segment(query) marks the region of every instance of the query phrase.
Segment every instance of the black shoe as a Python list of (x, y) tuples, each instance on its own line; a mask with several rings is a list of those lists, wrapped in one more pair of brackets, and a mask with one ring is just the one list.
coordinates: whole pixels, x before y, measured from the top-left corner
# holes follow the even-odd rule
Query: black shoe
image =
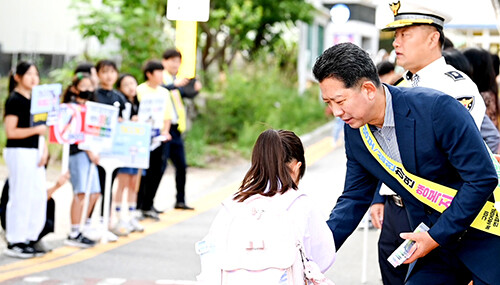
[(188, 210), (194, 210), (194, 208), (188, 206), (183, 202), (177, 202), (174, 207), (175, 209)]
[(29, 247), (33, 248), (34, 252), (35, 252), (35, 256), (42, 256), (46, 254), (47, 252), (48, 251), (44, 249), (36, 246), (37, 242), (33, 241), (30, 241), (28, 245)]
[(93, 247), (95, 244), (95, 242), (87, 238), (80, 233), (75, 237), (73, 239), (71, 236), (67, 236), (69, 237), (63, 242), (67, 245), (76, 247), (85, 248)]
[(22, 243), (17, 243), (15, 244), (8, 244), (8, 245), (4, 252), (7, 256), (21, 258), (32, 258), (36, 256), (36, 254), (34, 248), (29, 246), (28, 244)]
[(152, 219), (156, 221), (159, 221), (160, 219), (158, 215), (159, 214), (152, 210), (146, 211), (142, 210), (142, 215), (144, 218), (148, 218)]
[(164, 211), (156, 209), (153, 205), (151, 208), (151, 210), (157, 213), (157, 214), (161, 214), (165, 212)]

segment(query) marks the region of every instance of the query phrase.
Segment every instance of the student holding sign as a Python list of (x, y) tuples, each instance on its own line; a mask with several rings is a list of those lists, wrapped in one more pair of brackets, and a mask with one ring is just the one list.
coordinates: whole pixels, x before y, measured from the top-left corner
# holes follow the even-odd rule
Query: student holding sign
[[(124, 168), (119, 168), (117, 172), (117, 179), (118, 183), (115, 195), (114, 196), (115, 210), (119, 220), (113, 229), (113, 232), (118, 235), (130, 232), (144, 232), (144, 227), (140, 224), (136, 215), (137, 197), (137, 187), (139, 172), (137, 168), (132, 168), (126, 167)], [(138, 121), (138, 116), (139, 102), (137, 98), (137, 82), (134, 76), (130, 74), (124, 74), (119, 77), (116, 85), (119, 91), (124, 94), (130, 106), (130, 120), (133, 121)], [(123, 194), (127, 188), (127, 197), (129, 216), (124, 218), (124, 214), (121, 209)], [(125, 118), (123, 119), (128, 120), (129, 118)]]
[(45, 218), (47, 194), (45, 184), (45, 166), (48, 156), (48, 149), (46, 145), (39, 145), (39, 136), (45, 135), (47, 128), (44, 124), (34, 127), (30, 127), (30, 120), (31, 92), (34, 87), (39, 84), (39, 74), (35, 65), (27, 62), (20, 62), (10, 76), (9, 89), (10, 94), (5, 104), (5, 112), (4, 125), (7, 138), (7, 143), (3, 153), (9, 173), (9, 201), (7, 205), (6, 224), (6, 237), (8, 244), (5, 253), (10, 256), (21, 258), (30, 258), (41, 254), (33, 246), (45, 224)]
[[(122, 113), (125, 108), (126, 99), (121, 93), (114, 89), (114, 86), (118, 78), (119, 71), (115, 62), (107, 59), (104, 59), (97, 62), (96, 67), (97, 76), (99, 81), (99, 87), (96, 91), (94, 101), (98, 103), (119, 107), (119, 121), (122, 117)], [(104, 195), (105, 183), (105, 172), (103, 167), (98, 166), (100, 184), (102, 192), (100, 193)], [(108, 240), (115, 241), (119, 238), (111, 232), (107, 231)], [(114, 171), (112, 175), (111, 184), (117, 174)], [(105, 208), (103, 198), (101, 210)], [(109, 225), (105, 225), (106, 229)]]
[(145, 178), (141, 180), (141, 185), (138, 198), (138, 205), (142, 211), (143, 217), (159, 220), (158, 214), (153, 208), (153, 201), (162, 178), (166, 160), (164, 153), (166, 142), (171, 140), (170, 131), (173, 109), (170, 97), (169, 91), (161, 86), (163, 79), (163, 66), (161, 62), (152, 60), (147, 62), (144, 68), (144, 77), (146, 81), (137, 87), (137, 95), (140, 102), (139, 117), (139, 121), (147, 122), (152, 120), (153, 130), (157, 130), (157, 138), (153, 138), (153, 143), (159, 140), (162, 142), (151, 151), (149, 168), (147, 169)]
[[(90, 183), (90, 195), (88, 211), (85, 215), (89, 219), (91, 211), (100, 195), (101, 189), (96, 165), (99, 161), (98, 155), (90, 151), (84, 151), (79, 149), (77, 144), (70, 144), (69, 168), (71, 176), (70, 179), (74, 191), (73, 200), (71, 206), (71, 231), (65, 244), (78, 247), (86, 248), (95, 245), (95, 242), (87, 238), (80, 231), (80, 223), (84, 206), (84, 202), (85, 192), (87, 188), (87, 184)], [(84, 104), (94, 93), (94, 88), (91, 79), (90, 74), (86, 73), (77, 73), (74, 78), (72, 83), (65, 92), (63, 99), (63, 103), (69, 103)]]

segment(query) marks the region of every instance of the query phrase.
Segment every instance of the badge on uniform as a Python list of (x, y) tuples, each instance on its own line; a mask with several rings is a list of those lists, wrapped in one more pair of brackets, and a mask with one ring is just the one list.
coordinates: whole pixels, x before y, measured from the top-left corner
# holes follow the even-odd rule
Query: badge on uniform
[(464, 80), (465, 78), (464, 76), (457, 71), (448, 71), (450, 72), (446, 72), (445, 75), (449, 76), (451, 78), (455, 81)]
[(461, 97), (457, 97), (456, 99), (469, 111), (472, 110), (472, 109), (474, 105), (474, 96), (465, 96)]

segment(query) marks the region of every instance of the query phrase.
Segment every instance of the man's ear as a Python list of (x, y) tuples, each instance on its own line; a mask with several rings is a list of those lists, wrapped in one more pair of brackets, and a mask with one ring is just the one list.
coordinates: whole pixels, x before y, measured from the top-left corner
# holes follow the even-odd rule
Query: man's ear
[(361, 86), (361, 91), (366, 93), (365, 94), (368, 96), (369, 99), (373, 99), (375, 97), (377, 90), (377, 88), (373, 82), (369, 80), (367, 80), (363, 82)]
[(430, 40), (429, 44), (432, 46), (441, 46), (439, 39), (440, 39), (440, 35), (439, 31), (435, 30), (430, 35)]

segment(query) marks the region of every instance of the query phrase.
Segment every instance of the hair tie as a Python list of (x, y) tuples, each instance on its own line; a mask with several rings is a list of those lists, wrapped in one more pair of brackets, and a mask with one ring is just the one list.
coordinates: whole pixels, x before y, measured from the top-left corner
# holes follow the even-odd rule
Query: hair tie
[(78, 80), (82, 80), (84, 76), (85, 75), (81, 72), (77, 72), (79, 73), (76, 73), (76, 78), (77, 76)]

